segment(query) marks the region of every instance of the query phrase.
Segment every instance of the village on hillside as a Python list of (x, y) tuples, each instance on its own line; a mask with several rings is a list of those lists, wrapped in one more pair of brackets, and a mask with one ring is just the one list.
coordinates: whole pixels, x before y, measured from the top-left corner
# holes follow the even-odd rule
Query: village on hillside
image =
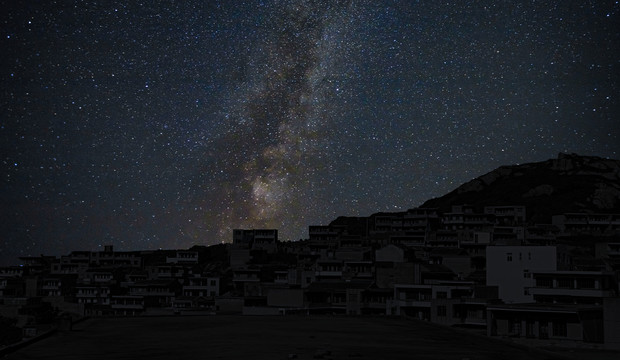
[(532, 344), (547, 344), (620, 350), (620, 299), (619, 292), (620, 250), (620, 214), (567, 213), (554, 215), (550, 224), (531, 224), (526, 221), (526, 206), (506, 205), (477, 207), (459, 204), (446, 213), (434, 208), (415, 208), (399, 213), (380, 213), (365, 217), (339, 217), (328, 225), (309, 226), (309, 239), (292, 242), (279, 240), (277, 229), (234, 229), (230, 243), (173, 250), (116, 251), (110, 244), (101, 251), (75, 251), (63, 256), (20, 257), (21, 265), (0, 268), (0, 314), (2, 321), (2, 345), (7, 345), (55, 328), (71, 328), (73, 322), (88, 317), (111, 317), (165, 315), (175, 316), (232, 314), (255, 315), (288, 315), (394, 316), (407, 317)]

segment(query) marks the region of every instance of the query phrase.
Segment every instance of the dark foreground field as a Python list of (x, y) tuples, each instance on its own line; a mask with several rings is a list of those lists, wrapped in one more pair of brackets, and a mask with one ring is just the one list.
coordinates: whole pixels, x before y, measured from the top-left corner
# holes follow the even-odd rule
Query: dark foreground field
[(92, 319), (75, 326), (72, 332), (60, 332), (48, 338), (8, 355), (5, 359), (152, 359), (310, 359), (316, 358), (331, 359), (508, 359), (550, 359), (555, 358), (545, 353), (416, 321), (394, 318), (334, 317), (269, 317), (210, 316), (206, 317), (157, 317), (102, 319)]

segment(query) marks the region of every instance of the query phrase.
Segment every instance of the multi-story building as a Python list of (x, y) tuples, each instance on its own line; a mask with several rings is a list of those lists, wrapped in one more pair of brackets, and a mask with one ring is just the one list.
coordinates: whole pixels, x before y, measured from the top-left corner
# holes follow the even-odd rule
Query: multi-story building
[(475, 231), (477, 232), (472, 232), (470, 237), (466, 237), (459, 240), (459, 247), (467, 252), (471, 256), (486, 256), (486, 247), (491, 245), (492, 234), (491, 232)]
[(581, 213), (566, 213), (564, 214), (552, 216), (552, 224), (557, 226), (564, 234), (573, 235), (581, 235), (585, 234), (590, 235), (616, 235), (620, 233), (620, 214), (603, 214)]
[(478, 285), (473, 282), (463, 281), (445, 281), (431, 281), (425, 284), (398, 284), (394, 286), (394, 299), (389, 305), (390, 313), (397, 315), (407, 315), (420, 319), (451, 326), (459, 325), (463, 326), (486, 327), (486, 309), (487, 305), (497, 300), (497, 287), (491, 286)]
[(315, 275), (316, 281), (322, 282), (331, 281), (341, 281), (343, 278), (344, 263), (342, 260), (332, 259), (321, 259), (316, 262), (316, 271)]
[(426, 284), (395, 284), (393, 301), (389, 305), (390, 313), (396, 315), (405, 315), (424, 320), (430, 320), (431, 312), (432, 289), (432, 285)]
[(233, 245), (239, 248), (246, 248), (254, 250), (263, 250), (269, 253), (273, 253), (277, 250), (278, 236), (278, 231), (275, 229), (233, 229)]
[(109, 305), (111, 292), (109, 286), (99, 285), (77, 285), (76, 288), (76, 293), (75, 295), (77, 303), (84, 304)]
[(187, 278), (185, 286), (183, 284), (182, 294), (183, 296), (198, 297), (214, 297), (220, 295), (220, 277), (211, 277), (195, 276)]
[(452, 206), (452, 211), (441, 215), (442, 227), (447, 230), (460, 230), (483, 231), (487, 231), (494, 227), (494, 215), (490, 214), (477, 212), (473, 206), (463, 205)]
[(17, 277), (0, 277), (0, 299), (10, 297), (14, 297), (23, 296), (24, 292), (24, 279)]
[(488, 325), (487, 330), (487, 336), (499, 336), (534, 340), (553, 341), (554, 345), (579, 343), (586, 344), (595, 344), (604, 342), (603, 329), (603, 310), (600, 306), (555, 304), (541, 304), (532, 303), (528, 304), (504, 304), (488, 305), (487, 310)]
[(137, 282), (129, 286), (129, 295), (136, 296), (140, 296), (144, 298), (144, 307), (168, 307), (172, 306), (172, 302), (176, 296), (180, 295), (182, 286), (177, 280), (149, 280), (142, 282)]
[(166, 264), (192, 265), (198, 264), (198, 251), (189, 251), (177, 250), (174, 257), (166, 257)]
[(534, 281), (533, 287), (528, 290), (536, 303), (561, 304), (579, 304), (602, 305), (605, 298), (618, 296), (617, 281), (614, 273), (610, 272), (596, 271), (536, 271), (531, 274)]
[(553, 271), (557, 270), (557, 255), (555, 246), (488, 246), (486, 249), (486, 284), (490, 286), (498, 286), (499, 290), (499, 298), (507, 303), (525, 303), (534, 301), (533, 297), (529, 290), (534, 283), (531, 273), (545, 271)]
[(122, 316), (134, 316), (142, 314), (145, 310), (145, 300), (143, 296), (137, 295), (115, 295), (110, 297), (110, 312), (115, 315)]
[(526, 223), (526, 207), (521, 205), (509, 206), (484, 206), (484, 213), (487, 214), (493, 215), (495, 224), (501, 226), (521, 226)]

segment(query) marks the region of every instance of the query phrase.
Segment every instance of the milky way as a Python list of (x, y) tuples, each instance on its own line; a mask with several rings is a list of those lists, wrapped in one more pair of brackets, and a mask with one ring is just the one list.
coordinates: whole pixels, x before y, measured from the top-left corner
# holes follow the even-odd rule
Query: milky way
[(618, 1), (509, 2), (365, 1), (296, 1), (171, 1), (152, 3), (46, 1), (19, 5), (3, 1), (1, 44), (2, 105), (0, 135), (2, 165), (0, 263), (7, 263), (22, 255), (59, 254), (111, 244), (120, 250), (187, 247), (231, 241), (231, 228), (277, 227), (282, 241), (306, 238), (308, 225), (325, 224), (340, 215), (365, 216), (377, 211), (397, 211), (415, 207), (501, 165), (547, 160), (562, 151), (616, 158), (620, 148), (620, 123), (617, 119), (620, 41)]
[(226, 94), (231, 101), (224, 109), (226, 119), (233, 122), (232, 129), (219, 138), (216, 147), (232, 149), (225, 154), (216, 168), (223, 169), (225, 179), (221, 207), (226, 211), (216, 214), (220, 237), (230, 237), (231, 226), (301, 229), (306, 226), (306, 216), (315, 217), (319, 214), (307, 211), (326, 186), (321, 180), (329, 175), (317, 176), (317, 168), (328, 161), (329, 136), (327, 132), (330, 120), (329, 107), (334, 105), (328, 100), (331, 73), (340, 71), (333, 62), (340, 37), (342, 22), (351, 22), (356, 14), (353, 6), (330, 5), (325, 7), (305, 2), (283, 2), (272, 7), (263, 21), (269, 28), (252, 45), (250, 59), (241, 71), (243, 75), (240, 83)]

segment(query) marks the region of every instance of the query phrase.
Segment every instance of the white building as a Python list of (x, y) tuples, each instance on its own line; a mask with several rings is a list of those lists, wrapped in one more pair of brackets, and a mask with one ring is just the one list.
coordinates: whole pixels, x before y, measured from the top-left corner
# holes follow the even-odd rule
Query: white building
[(183, 296), (198, 297), (196, 296), (207, 297), (214, 297), (220, 295), (219, 290), (219, 284), (220, 280), (219, 277), (207, 277), (196, 276), (188, 278), (187, 283), (183, 287)]
[(191, 265), (198, 264), (198, 251), (189, 251), (177, 250), (175, 256), (166, 258), (166, 263), (171, 264), (176, 264)]
[(486, 251), (487, 286), (498, 286), (499, 292), (499, 298), (508, 303), (526, 303), (535, 301), (532, 295), (528, 290), (535, 285), (532, 276), (532, 272), (557, 271), (557, 258), (555, 246), (487, 246)]

